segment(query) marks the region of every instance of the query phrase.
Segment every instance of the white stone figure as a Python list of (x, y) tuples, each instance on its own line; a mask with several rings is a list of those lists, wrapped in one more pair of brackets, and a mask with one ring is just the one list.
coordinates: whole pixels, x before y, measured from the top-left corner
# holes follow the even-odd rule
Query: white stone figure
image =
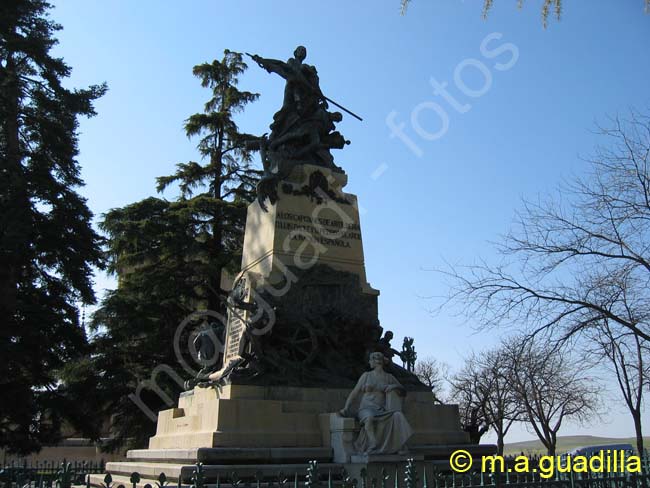
[[(388, 454), (401, 452), (406, 450), (406, 443), (412, 434), (412, 430), (401, 410), (402, 398), (407, 394), (405, 390), (395, 377), (384, 370), (384, 366), (389, 360), (380, 352), (372, 352), (369, 358), (369, 363), (371, 371), (363, 373), (355, 387), (348, 397), (344, 407), (339, 413), (345, 417), (355, 416), (361, 424), (361, 429), (359, 435), (354, 444), (355, 451), (359, 453)], [(356, 413), (353, 406), (360, 398), (360, 402)]]

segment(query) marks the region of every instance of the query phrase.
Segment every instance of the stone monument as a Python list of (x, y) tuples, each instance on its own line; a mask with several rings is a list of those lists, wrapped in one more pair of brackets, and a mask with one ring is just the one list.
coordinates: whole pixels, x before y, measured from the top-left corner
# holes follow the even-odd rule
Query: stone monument
[[(377, 304), (379, 292), (367, 282), (357, 196), (344, 191), (348, 177), (330, 152), (349, 143), (334, 127), (343, 114), (329, 110), (331, 104), (351, 113), (322, 94), (316, 69), (305, 63), (306, 49), (300, 45), (286, 62), (253, 55), (252, 59), (261, 67), (286, 79), (282, 108), (274, 115), (270, 133), (250, 142), (250, 147), (259, 150), (265, 172), (258, 186), (257, 200), (248, 207), (241, 272), (235, 277), (230, 297), (222, 365), (214, 371), (202, 371), (180, 398), (178, 407), (159, 412), (156, 435), (150, 439), (149, 449), (128, 451), (128, 462), (107, 464), (107, 470), (117, 479), (138, 470), (145, 482), (164, 472), (169, 479), (188, 481), (196, 462), (203, 462), (207, 480), (229, 470), (274, 475), (281, 469), (305, 469), (310, 459), (354, 473), (364, 467), (370, 470), (411, 457), (419, 461), (448, 457), (454, 445), (468, 445), (468, 435), (461, 430), (456, 405), (435, 405), (433, 394), (411, 371), (392, 362), (391, 331), (384, 333), (378, 319)], [(387, 442), (368, 427), (383, 419), (391, 422), (399, 435)], [(351, 410), (362, 381), (364, 390), (358, 415)], [(383, 380), (389, 390), (368, 396), (370, 388), (383, 388)], [(381, 403), (368, 410), (372, 398)], [(369, 358), (374, 369), (367, 373)]]

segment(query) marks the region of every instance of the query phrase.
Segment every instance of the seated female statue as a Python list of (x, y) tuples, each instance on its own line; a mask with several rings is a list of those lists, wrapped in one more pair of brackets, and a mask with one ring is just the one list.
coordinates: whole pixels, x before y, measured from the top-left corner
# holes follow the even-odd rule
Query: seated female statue
[[(369, 363), (371, 371), (363, 373), (357, 384), (348, 397), (344, 407), (339, 413), (343, 416), (348, 417), (355, 416), (359, 421), (362, 427), (354, 446), (356, 451), (362, 453), (379, 453), (388, 454), (406, 450), (406, 443), (412, 434), (412, 430), (401, 410), (401, 400), (397, 397), (404, 397), (406, 392), (402, 385), (394, 377), (383, 369), (388, 360), (381, 352), (372, 352), (369, 358)], [(359, 399), (358, 411), (353, 407)]]

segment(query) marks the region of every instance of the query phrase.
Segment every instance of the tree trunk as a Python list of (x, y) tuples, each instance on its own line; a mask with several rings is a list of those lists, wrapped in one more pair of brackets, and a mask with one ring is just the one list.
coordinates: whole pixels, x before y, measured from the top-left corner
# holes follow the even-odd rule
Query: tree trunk
[(556, 450), (557, 436), (555, 432), (551, 432), (549, 441), (547, 448), (547, 454), (550, 456), (555, 456)]
[(15, 312), (18, 281), (21, 274), (20, 270), (27, 258), (28, 251), (27, 247), (29, 223), (29, 198), (23, 172), (19, 136), (19, 109), (20, 91), (15, 62), (10, 52), (6, 59), (6, 65), (4, 70), (2, 94), (6, 104), (6, 112), (4, 116), (4, 137), (6, 145), (6, 158), (4, 162), (4, 176), (3, 180), (4, 192), (2, 205), (5, 219), (5, 227), (0, 230), (0, 235), (3, 251), (0, 255), (0, 308), (3, 317), (12, 317)]
[(501, 433), (497, 433), (497, 453), (499, 456), (503, 456), (504, 448), (504, 437)]
[[(213, 276), (208, 277), (208, 281), (210, 288), (207, 299), (208, 303), (208, 309), (218, 312), (223, 315), (225, 320), (226, 308), (222, 299), (221, 279), (223, 271), (223, 266), (221, 262), (223, 258), (223, 215), (220, 207), (218, 207), (212, 219), (212, 245), (210, 250), (211, 260), (214, 263), (218, 263)], [(212, 163), (215, 164), (214, 187), (214, 198), (221, 201), (221, 191), (223, 183), (222, 178), (222, 156), (220, 148), (217, 148), (212, 157)], [(222, 143), (219, 136), (219, 145), (220, 147)]]
[(640, 456), (645, 456), (643, 438), (642, 429), (641, 412), (637, 410), (632, 412), (633, 419), (634, 423), (636, 442), (637, 451)]

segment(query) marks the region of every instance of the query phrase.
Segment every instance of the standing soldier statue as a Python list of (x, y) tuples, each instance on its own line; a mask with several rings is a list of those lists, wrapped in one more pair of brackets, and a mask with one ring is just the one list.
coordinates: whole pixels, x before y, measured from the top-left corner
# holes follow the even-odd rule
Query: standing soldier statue
[(415, 362), (417, 357), (417, 354), (414, 348), (414, 339), (410, 337), (405, 337), (403, 343), (402, 352), (400, 356), (403, 362), (403, 366), (410, 372), (414, 371)]
[(294, 52), (294, 56), (286, 61), (264, 58), (258, 55), (245, 53), (267, 72), (276, 74), (286, 80), (282, 107), (273, 117), (273, 122), (270, 126), (271, 132), (249, 142), (249, 149), (260, 151), (265, 174), (258, 185), (258, 199), (263, 209), (266, 197), (273, 203), (277, 199), (276, 188), (278, 182), (288, 176), (295, 164), (309, 164), (324, 167), (340, 173), (345, 172), (335, 164), (330, 149), (342, 149), (348, 142), (334, 125), (342, 120), (342, 112), (329, 112), (329, 103), (360, 120), (360, 117), (327, 97), (322, 92), (316, 67), (304, 63), (307, 53), (305, 46), (298, 46)]

